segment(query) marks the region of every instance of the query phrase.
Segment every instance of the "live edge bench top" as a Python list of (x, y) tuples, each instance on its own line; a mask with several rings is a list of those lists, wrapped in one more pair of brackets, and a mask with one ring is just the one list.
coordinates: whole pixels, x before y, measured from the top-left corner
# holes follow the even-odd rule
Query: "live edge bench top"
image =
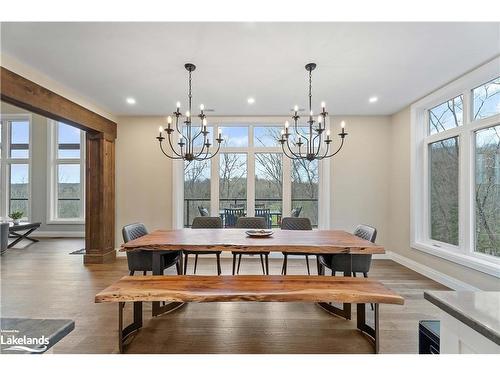
[(262, 276), (254, 275), (220, 276), (187, 276), (126, 276), (96, 295), (95, 303), (108, 302), (166, 301), (179, 302), (232, 302), (245, 301), (268, 302), (310, 302), (333, 301), (348, 303), (370, 303), (403, 304), (405, 299), (387, 288), (380, 282), (367, 278), (320, 276), (270, 275)]
[(158, 230), (126, 243), (122, 245), (122, 251), (129, 251), (139, 248), (143, 250), (166, 250), (171, 251), (176, 250), (207, 251), (238, 251), (242, 252), (249, 251), (294, 252), (308, 254), (333, 253), (368, 254), (381, 254), (385, 252), (383, 247), (341, 230), (287, 230), (273, 229), (274, 233), (270, 238), (252, 238), (247, 236), (244, 229), (189, 229)]

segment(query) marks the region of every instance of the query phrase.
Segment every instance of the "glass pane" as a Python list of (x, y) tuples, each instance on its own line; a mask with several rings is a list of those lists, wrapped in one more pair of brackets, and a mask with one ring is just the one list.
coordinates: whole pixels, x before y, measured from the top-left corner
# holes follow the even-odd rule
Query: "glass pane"
[[(282, 175), (282, 154), (272, 153), (257, 153), (255, 156), (255, 203), (256, 215), (258, 214), (257, 210), (269, 210), (269, 219), (272, 226), (279, 226), (278, 220), (282, 215)], [(261, 214), (267, 215), (267, 211), (262, 211)]]
[(283, 128), (277, 127), (254, 127), (254, 147), (281, 147), (277, 140), (281, 137), (281, 129)]
[(491, 81), (490, 81), (483, 85), (478, 87), (473, 90), (473, 107), (474, 119), (480, 119), (492, 116), (500, 113), (500, 77), (499, 77)]
[(463, 97), (460, 95), (429, 110), (429, 133), (434, 134), (463, 125)]
[[(316, 160), (310, 162), (306, 160), (292, 160), (292, 210), (300, 211), (299, 217), (309, 217), (313, 226), (318, 226), (318, 196), (319, 176), (318, 161)], [(284, 215), (288, 216), (286, 212)]]
[(58, 158), (62, 159), (69, 158), (80, 158), (81, 140), (81, 131), (75, 127), (62, 123), (58, 123)]
[[(194, 147), (199, 148), (203, 147), (203, 144), (207, 141), (204, 139), (204, 135), (200, 132), (200, 127), (198, 124), (194, 124), (192, 128), (192, 138), (196, 138), (194, 140)], [(213, 144), (213, 128), (211, 127), (207, 127), (207, 132), (208, 130), (209, 134), (207, 134), (207, 138), (212, 146)], [(185, 136), (188, 137), (188, 132), (186, 127), (183, 127), (182, 131)], [(174, 140), (174, 135), (180, 134), (176, 132), (171, 134), (172, 139), (172, 143)], [(175, 142), (177, 143), (179, 139), (175, 138)], [(163, 136), (167, 137), (166, 132)]]
[(435, 240), (455, 245), (458, 245), (458, 184), (459, 162), (459, 144), (458, 137), (454, 137), (445, 140), (436, 142), (429, 145), (430, 179), (430, 202), (431, 228), (431, 238)]
[(12, 121), (10, 129), (10, 158), (29, 158), (29, 121)]
[(219, 206), (222, 215), (224, 208), (237, 208), (246, 209), (247, 185), (247, 158), (246, 154), (221, 153), (220, 156), (219, 179)]
[(81, 205), (80, 201), (82, 196), (82, 187), (80, 181), (80, 164), (60, 164), (58, 167), (58, 199), (57, 216), (60, 218), (77, 218), (81, 217)]
[(499, 257), (500, 255), (500, 125), (476, 132), (476, 139), (475, 168), (476, 171), (475, 188), (475, 251)]
[(199, 161), (185, 162), (184, 173), (184, 226), (189, 228), (192, 224), (193, 218), (201, 215), (198, 208), (207, 209), (210, 214), (210, 176), (211, 160), (207, 160), (203, 161)]
[(11, 213), (15, 211), (21, 211), (26, 218), (29, 214), (28, 209), (29, 187), (29, 164), (10, 164), (10, 203), (9, 212)]
[(248, 147), (248, 127), (222, 127), (218, 129), (222, 130), (222, 136), (224, 140), (221, 145), (221, 147)]

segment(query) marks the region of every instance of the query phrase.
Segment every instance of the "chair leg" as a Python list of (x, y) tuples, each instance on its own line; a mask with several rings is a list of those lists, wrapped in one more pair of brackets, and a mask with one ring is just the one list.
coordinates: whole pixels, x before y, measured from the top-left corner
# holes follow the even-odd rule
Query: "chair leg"
[(237, 255), (235, 254), (233, 254), (232, 270), (232, 275), (235, 275), (236, 265), (236, 259)]
[(178, 276), (179, 275), (183, 275), (182, 266), (182, 261), (180, 257), (176, 263), (176, 268)]
[(196, 274), (197, 267), (198, 255), (199, 254), (195, 254), (195, 259), (194, 270), (194, 274)]
[(239, 274), (240, 267), (242, 256), (242, 254), (239, 254), (238, 259), (237, 274)]
[(221, 275), (221, 269), (220, 258), (220, 254), (218, 253), (216, 254), (217, 266), (217, 271), (218, 275)]
[(308, 275), (310, 275), (310, 269), (308, 255), (306, 255), (305, 258), (306, 258), (306, 262)]
[[(363, 272), (363, 274), (364, 278), (368, 278), (368, 276), (367, 272)], [(370, 303), (371, 309), (373, 312), (374, 308), (374, 304), (372, 303)]]
[(352, 274), (353, 277), (356, 277), (356, 273), (354, 271)]
[(266, 271), (266, 275), (269, 275), (269, 258), (268, 254), (265, 254)]
[(260, 259), (263, 272), (264, 276), (266, 273), (266, 271), (264, 261), (263, 254), (258, 254), (260, 255)]
[(184, 262), (184, 275), (188, 274), (187, 273), (188, 257), (189, 256), (186, 252)]
[(129, 276), (133, 276), (135, 272), (136, 271), (131, 270), (129, 274)]
[(143, 271), (143, 275), (146, 276), (147, 275), (147, 271)]

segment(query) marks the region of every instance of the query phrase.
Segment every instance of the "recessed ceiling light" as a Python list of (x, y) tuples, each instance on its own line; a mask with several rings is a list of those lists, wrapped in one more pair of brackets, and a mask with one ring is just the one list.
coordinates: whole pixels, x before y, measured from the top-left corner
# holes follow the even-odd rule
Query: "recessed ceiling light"
[(374, 103), (378, 101), (378, 97), (374, 96), (372, 97), (370, 97), (369, 100), (370, 103)]
[(248, 104), (253, 104), (255, 103), (255, 99), (253, 97), (249, 97), (247, 100)]
[(129, 98), (126, 98), (126, 102), (131, 105), (135, 104), (136, 102), (137, 101), (133, 98), (131, 97), (127, 97)]

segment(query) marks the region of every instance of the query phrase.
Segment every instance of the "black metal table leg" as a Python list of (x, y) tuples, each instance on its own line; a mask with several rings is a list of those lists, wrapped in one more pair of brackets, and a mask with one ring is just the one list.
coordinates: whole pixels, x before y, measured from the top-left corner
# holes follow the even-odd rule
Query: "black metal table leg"
[(28, 236), (37, 229), (39, 228), (37, 226), (36, 228), (32, 228), (28, 230), (24, 233), (22, 234), (12, 231), (9, 233), (9, 237), (12, 238), (16, 238), (13, 242), (8, 245), (8, 248), (11, 248), (24, 239), (34, 242), (40, 242), (38, 241), (40, 240), (29, 237)]
[[(171, 312), (176, 309), (184, 305), (184, 302), (173, 302), (163, 305), (160, 304), (160, 302), (152, 302), (152, 317), (157, 316), (166, 313)], [(167, 251), (163, 252), (164, 251), (153, 251), (152, 260), (152, 269), (153, 275), (163, 275), (163, 272), (161, 262), (161, 258), (164, 253), (167, 253)]]

